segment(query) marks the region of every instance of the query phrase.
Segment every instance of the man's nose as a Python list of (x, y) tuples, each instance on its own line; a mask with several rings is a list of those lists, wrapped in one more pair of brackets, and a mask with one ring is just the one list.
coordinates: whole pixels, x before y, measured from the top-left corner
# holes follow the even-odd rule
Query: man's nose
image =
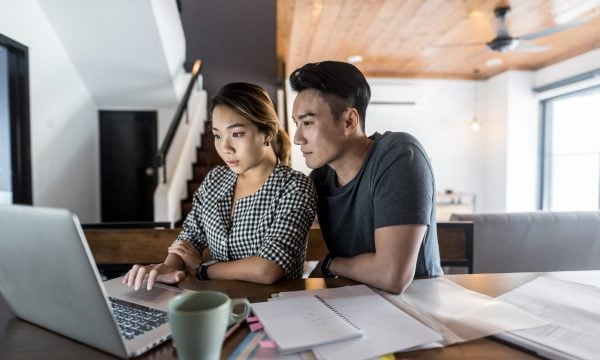
[(304, 136), (303, 136), (301, 127), (297, 127), (294, 136), (294, 144), (299, 145), (301, 145), (305, 143), (306, 142)]

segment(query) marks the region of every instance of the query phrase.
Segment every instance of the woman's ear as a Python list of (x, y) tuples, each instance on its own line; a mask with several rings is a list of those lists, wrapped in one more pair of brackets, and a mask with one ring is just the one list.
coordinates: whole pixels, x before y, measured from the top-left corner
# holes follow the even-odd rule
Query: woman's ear
[(264, 143), (265, 146), (270, 146), (271, 140), (272, 140), (272, 136), (269, 134), (265, 134)]

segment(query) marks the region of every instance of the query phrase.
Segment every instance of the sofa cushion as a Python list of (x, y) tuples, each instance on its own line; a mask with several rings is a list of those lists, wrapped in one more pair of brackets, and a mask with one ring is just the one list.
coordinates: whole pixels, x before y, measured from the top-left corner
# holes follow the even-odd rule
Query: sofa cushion
[(579, 270), (600, 270), (600, 211), (584, 212), (541, 212), (481, 214), (453, 214), (451, 220), (474, 221), (474, 273), (556, 271)]

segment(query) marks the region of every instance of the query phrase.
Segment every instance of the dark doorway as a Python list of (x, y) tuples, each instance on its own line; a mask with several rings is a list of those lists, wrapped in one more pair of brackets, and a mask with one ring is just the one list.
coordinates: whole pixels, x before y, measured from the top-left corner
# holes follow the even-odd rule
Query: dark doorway
[(156, 172), (153, 166), (157, 148), (157, 115), (155, 111), (100, 111), (101, 214), (103, 222), (142, 221), (153, 221), (154, 216), (153, 197), (157, 182)]
[(29, 87), (28, 68), (28, 48), (23, 45), (0, 34), (0, 203), (32, 204), (31, 158), (30, 151)]

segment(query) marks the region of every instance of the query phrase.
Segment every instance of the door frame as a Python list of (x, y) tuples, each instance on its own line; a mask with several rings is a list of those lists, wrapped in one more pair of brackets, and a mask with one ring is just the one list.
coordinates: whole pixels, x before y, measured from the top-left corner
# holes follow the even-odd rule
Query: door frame
[(9, 108), (11, 148), (12, 184), (13, 204), (33, 204), (31, 157), (30, 119), (29, 80), (28, 47), (0, 34), (0, 45), (7, 49), (8, 55)]

